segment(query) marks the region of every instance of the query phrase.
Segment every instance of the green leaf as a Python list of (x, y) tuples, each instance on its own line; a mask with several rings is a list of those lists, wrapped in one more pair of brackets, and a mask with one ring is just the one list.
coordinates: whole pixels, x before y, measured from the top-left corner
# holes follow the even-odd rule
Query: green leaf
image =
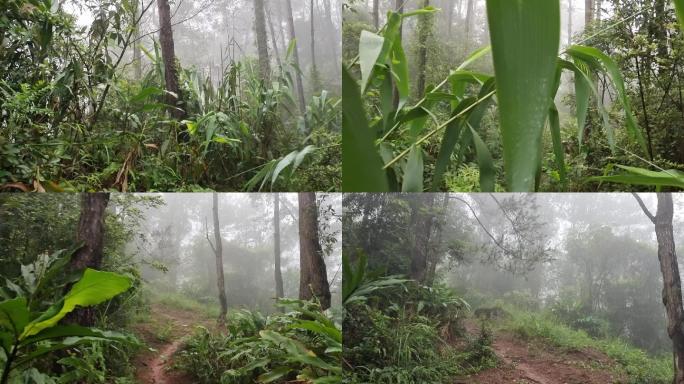
[(5, 328), (15, 334), (20, 334), (29, 322), (30, 313), (27, 305), (27, 301), (25, 297), (17, 297), (17, 298), (0, 302), (0, 327)]
[(422, 150), (419, 146), (413, 145), (409, 154), (408, 160), (404, 170), (404, 174), (402, 186), (402, 192), (423, 192), (423, 173), (424, 169), (423, 162)]
[(286, 366), (282, 366), (269, 371), (269, 372), (263, 374), (258, 377), (257, 380), (260, 383), (270, 383), (275, 381), (285, 376), (290, 373), (292, 369)]
[(131, 287), (131, 282), (129, 278), (112, 272), (99, 271), (88, 268), (86, 269), (82, 278), (76, 283), (62, 300), (51, 308), (38, 318), (27, 325), (20, 337), (20, 341), (28, 337), (37, 334), (43, 330), (54, 326), (65, 316), (72, 311), (78, 306), (85, 307), (99, 304), (110, 299), (127, 290)]
[(497, 87), (497, 92), (504, 153), (504, 164), (508, 189), (512, 192), (530, 192), (535, 190), (535, 180), (541, 155), (541, 140), (548, 112), (549, 98), (554, 81), (560, 38), (560, 1), (538, 0), (487, 0), (487, 10)]
[(659, 172), (645, 169), (619, 165), (616, 166), (628, 172), (627, 174), (618, 175), (595, 177), (591, 178), (591, 180), (624, 184), (635, 185), (640, 185), (660, 187), (674, 187), (684, 189), (684, 172), (676, 170), (659, 171)]
[(479, 170), (480, 186), (481, 192), (495, 192), (495, 169), (493, 159), (489, 150), (484, 142), (473, 128), (469, 126), (473, 139), (477, 155)]
[(281, 171), (291, 164), (295, 159), (298, 153), (297, 151), (293, 151), (286, 156), (281, 160), (278, 163), (273, 172), (271, 182), (271, 187), (273, 187)]
[(549, 126), (551, 133), (556, 165), (558, 169), (561, 182), (565, 187), (567, 180), (564, 157), (564, 150), (562, 144), (561, 135), (559, 114), (554, 102), (552, 102), (549, 112)]
[(631, 109), (631, 103), (628, 96), (623, 79), (618, 66), (610, 57), (596, 48), (576, 45), (570, 47), (566, 50), (571, 56), (581, 59), (593, 66), (598, 62), (600, 63), (607, 74), (609, 75), (618, 94), (621, 105), (624, 109), (628, 132), (640, 145), (645, 154), (648, 150), (645, 139)]
[(133, 336), (111, 331), (104, 331), (94, 328), (90, 328), (77, 325), (59, 325), (43, 330), (37, 334), (25, 339), (21, 342), (21, 347), (26, 346), (40, 341), (61, 338), (78, 336), (79, 337), (94, 337), (111, 341), (115, 341), (134, 345), (139, 344), (138, 340)]
[(681, 29), (684, 34), (684, 0), (674, 0), (675, 7), (678, 20)]
[(388, 183), (386, 174), (383, 170), (383, 164), (379, 155), (375, 149), (373, 134), (368, 125), (362, 103), (361, 97), (358, 86), (347, 69), (343, 68), (343, 126), (343, 170), (343, 190), (347, 192), (384, 192), (388, 190)]
[(359, 60), (362, 78), (361, 81), (361, 89), (365, 92), (368, 82), (371, 77), (371, 74), (381, 54), (385, 40), (383, 37), (365, 30), (363, 30), (360, 35), (359, 50)]

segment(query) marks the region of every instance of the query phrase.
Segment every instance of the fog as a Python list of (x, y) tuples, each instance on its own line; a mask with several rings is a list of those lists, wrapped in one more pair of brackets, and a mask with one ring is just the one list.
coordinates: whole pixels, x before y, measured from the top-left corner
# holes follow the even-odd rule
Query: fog
[[(140, 234), (128, 245), (127, 250), (142, 262), (142, 277), (153, 289), (162, 292), (175, 292), (205, 303), (217, 304), (216, 261), (210, 242), (214, 243), (212, 204), (212, 194), (194, 193), (186, 194), (135, 195), (147, 199), (158, 199), (159, 203), (141, 209), (142, 220)], [(220, 232), (223, 242), (223, 260), (227, 301), (230, 308), (246, 308), (268, 313), (274, 310), (275, 297), (274, 278), (273, 194), (242, 194), (218, 194)], [(285, 297), (298, 298), (299, 274), (298, 207), (296, 194), (280, 194), (280, 233), (281, 265)], [(339, 195), (320, 195), (318, 199), (320, 208), (319, 222), (321, 242), (328, 241), (329, 247), (324, 247), (325, 260), (334, 303), (339, 303), (341, 229), (339, 218), (341, 199)]]
[[(663, 283), (654, 224), (647, 216), (632, 194), (425, 194), (347, 194), (345, 198), (344, 250), (347, 255), (358, 259), (359, 252), (367, 254), (369, 269), (380, 275), (403, 275), (428, 285), (447, 285), (474, 308), (486, 306), (504, 306), (521, 311), (546, 313), (554, 316), (554, 321), (585, 331), (595, 337), (618, 337), (652, 354), (666, 353), (673, 346), (667, 334), (665, 309), (662, 298)], [(684, 247), (684, 195), (674, 195), (674, 229), (675, 249), (680, 252)], [(644, 204), (653, 215), (658, 211), (656, 194), (641, 194)]]

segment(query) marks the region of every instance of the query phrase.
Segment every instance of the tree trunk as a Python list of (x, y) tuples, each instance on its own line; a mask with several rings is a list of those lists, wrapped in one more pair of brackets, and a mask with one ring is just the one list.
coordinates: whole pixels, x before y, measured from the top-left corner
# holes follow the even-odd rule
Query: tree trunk
[(429, 267), (426, 279), (426, 284), (431, 287), (434, 283), (436, 276), (436, 270), (437, 266), (441, 260), (439, 253), (441, 249), (442, 238), (444, 230), (444, 227), (446, 224), (448, 216), (448, 206), (449, 198), (448, 194), (444, 194), (441, 210), (442, 220), (440, 225), (437, 230), (437, 234), (436, 238), (435, 245), (436, 250), (429, 255), (428, 259), (429, 263)]
[[(105, 223), (105, 212), (110, 197), (109, 193), (83, 193), (81, 197), (81, 209), (76, 236), (76, 242), (83, 245), (71, 256), (70, 265), (71, 271), (81, 271), (87, 268), (100, 269), (102, 264), (104, 243)], [(69, 315), (68, 321), (84, 326), (95, 326), (96, 318), (95, 308), (91, 307), (79, 308)]]
[(452, 36), (453, 19), (454, 9), (454, 4), (451, 3), (451, 0), (446, 0), (448, 5), (447, 12), (447, 31), (448, 37)]
[(174, 47), (173, 33), (171, 23), (170, 7), (167, 0), (157, 0), (159, 17), (160, 31), (160, 42), (162, 57), (165, 73), (166, 97), (166, 101), (171, 107), (169, 110), (170, 115), (177, 120), (181, 120), (184, 114), (182, 110), (179, 110), (179, 88), (178, 77)]
[(594, 20), (594, 0), (585, 0), (585, 30)]
[(333, 56), (334, 63), (336, 74), (340, 74), (341, 72), (340, 54), (338, 52), (338, 42), (335, 36), (339, 36), (339, 33), (333, 21), (331, 0), (324, 0), (324, 4), (325, 8), (326, 18), (328, 26), (328, 35), (329, 43), (331, 47), (331, 52)]
[(282, 65), (276, 37), (275, 32), (273, 25), (272, 18), (271, 14), (272, 8), (267, 8), (266, 11), (266, 15), (268, 23), (271, 40), (274, 51), (274, 52), (278, 66), (281, 67)]
[[(417, 88), (420, 96), (424, 94), (426, 83), (426, 69), (428, 57), (427, 43), (431, 33), (431, 20), (432, 16), (428, 14), (420, 16), (420, 17), (418, 34), (419, 32), (419, 54)], [(423, 8), (430, 6), (430, 0), (423, 0)]]
[(434, 193), (426, 193), (424, 194), (416, 194), (410, 195), (411, 213), (411, 223), (410, 230), (413, 235), (410, 270), (410, 278), (421, 283), (425, 283), (428, 263), (428, 256), (433, 220), (433, 216), (432, 209), (434, 205)]
[[(296, 71), (295, 80), (297, 89), (299, 105), (301, 113), (305, 113), (306, 109), (304, 92), (303, 87), (303, 83), (301, 73), (301, 68), (298, 51), (298, 44), (294, 47), (293, 54), (294, 64), (300, 69)], [(296, 41), (296, 38), (294, 20), (292, 10), (291, 0), (286, 0), (286, 18), (288, 25), (290, 41)]]
[(568, 18), (567, 35), (568, 33), (567, 41), (567, 45), (570, 46), (572, 45), (573, 27), (573, 15), (574, 11), (573, 6), (573, 0), (568, 0)]
[[(142, 77), (142, 56), (140, 44), (141, 44), (140, 37), (140, 22), (138, 21), (138, 24), (135, 25), (134, 40), (135, 42), (133, 46), (133, 55), (134, 77), (135, 80), (140, 80)], [(135, 20), (139, 19), (140, 9), (137, 9), (135, 13)], [(137, 5), (138, 8), (141, 5)]]
[(372, 13), (374, 26), (376, 30), (376, 32), (379, 28), (379, 0), (373, 0), (373, 15)]
[(218, 212), (218, 195), (215, 191), (213, 194), (213, 213), (214, 237), (215, 245), (211, 245), (215, 254), (217, 281), (218, 294), (221, 311), (219, 315), (218, 322), (221, 327), (225, 326), (227, 309), (227, 302), (225, 288), (222, 251), (222, 238), (220, 232), (220, 228)]
[(273, 194), (274, 210), (273, 222), (274, 230), (274, 265), (276, 296), (277, 299), (284, 297), (284, 291), (281, 267), (280, 231), (280, 217), (279, 196), (278, 192)]
[(331, 296), (327, 279), (326, 266), (323, 257), (323, 252), (320, 244), (318, 230), (318, 211), (315, 193), (311, 192), (302, 192), (298, 193), (299, 211), (300, 274), (299, 298), (302, 300), (310, 300), (314, 298), (318, 299), (323, 310), (330, 307)]
[(681, 284), (677, 258), (675, 249), (673, 229), (673, 199), (671, 193), (658, 193), (657, 211), (655, 216), (650, 212), (637, 194), (633, 192), (633, 195), (646, 215), (654, 223), (658, 247), (658, 257), (663, 280), (662, 300), (666, 310), (668, 334), (673, 343), (673, 353), (675, 368), (674, 384), (684, 384), (684, 308), (682, 302)]
[(270, 63), (268, 51), (268, 48), (265, 17), (264, 6), (264, 0), (254, 0), (255, 22), (255, 27), (257, 40), (257, 44), (259, 67), (261, 79), (263, 84), (268, 84), (270, 81)]
[(465, 21), (465, 48), (467, 54), (469, 49), (472, 31), (473, 22), (475, 10), (474, 4), (474, 0), (468, 0), (467, 7), (467, 11)]
[(314, 0), (310, 0), (310, 27), (311, 49), (312, 73), (315, 80), (316, 74), (317, 69), (316, 65), (315, 42), (315, 13)]

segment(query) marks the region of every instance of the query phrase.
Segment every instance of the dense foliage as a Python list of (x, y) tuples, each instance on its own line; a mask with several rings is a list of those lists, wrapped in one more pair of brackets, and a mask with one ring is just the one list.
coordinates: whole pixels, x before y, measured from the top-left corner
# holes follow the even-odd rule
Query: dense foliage
[(265, 317), (258, 312), (243, 310), (232, 313), (227, 322), (229, 331), (224, 334), (211, 332), (203, 328), (198, 331), (188, 339), (178, 359), (178, 364), (180, 368), (190, 373), (201, 383), (285, 383), (294, 380), (313, 383), (338, 383), (342, 373), (340, 356), (342, 352), (342, 334), (339, 327), (316, 303), (291, 300), (280, 300), (279, 305), (284, 312)]
[[(468, 29), (473, 17), (468, 10), (465, 34), (458, 44), (431, 31), (446, 27), (439, 22), (450, 11), (427, 7), (410, 12), (389, 11), (385, 24), (376, 28), (370, 24), (362, 6), (349, 2), (343, 39), (347, 65), (342, 79), (345, 92), (343, 111), (345, 170), (345, 189), (352, 191), (394, 191), (417, 192), (427, 190), (488, 191), (556, 191), (625, 188), (682, 188), (682, 162), (677, 151), (682, 130), (669, 124), (682, 118), (656, 118), (671, 105), (671, 116), (682, 113), (673, 76), (678, 73), (680, 33), (674, 26), (675, 11), (663, 6), (651, 7), (645, 2), (612, 2), (617, 12), (610, 18), (587, 26), (583, 34), (573, 39), (579, 43), (560, 49), (560, 1), (526, 1), (514, 6), (510, 2), (491, 0), (486, 5), (488, 30), (477, 36)], [(427, 79), (423, 89), (414, 83), (414, 78)], [(570, 102), (570, 111), (562, 101)]]
[[(79, 25), (73, 11), (51, 0), (7, 0), (2, 2), (0, 64), (0, 183), (3, 189), (38, 190), (115, 190), (129, 191), (298, 189), (303, 190), (334, 190), (340, 188), (339, 101), (324, 90), (317, 90), (302, 113), (298, 112), (293, 96), (293, 77), (300, 69), (290, 63), (290, 53), (269, 82), (261, 81), (255, 61), (227, 62), (218, 84), (199, 70), (178, 65), (181, 104), (169, 106), (164, 84), (164, 70), (156, 41), (152, 50), (143, 50), (150, 64), (146, 73), (134, 74), (127, 67), (127, 52), (140, 44), (137, 30), (141, 19), (154, 2), (140, 4), (136, 1), (84, 1), (77, 5), (81, 11), (93, 15), (92, 23), (85, 28)], [(181, 117), (169, 118), (168, 110), (183, 112)]]

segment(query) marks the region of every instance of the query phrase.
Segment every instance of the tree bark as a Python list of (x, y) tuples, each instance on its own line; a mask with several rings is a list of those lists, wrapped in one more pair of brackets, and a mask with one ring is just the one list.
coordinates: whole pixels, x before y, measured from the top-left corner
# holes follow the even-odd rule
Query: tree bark
[(310, 27), (311, 49), (312, 71), (314, 78), (318, 75), (316, 73), (317, 69), (316, 65), (315, 42), (315, 6), (314, 0), (310, 0)]
[(162, 57), (165, 73), (166, 97), (166, 101), (171, 107), (169, 110), (170, 115), (179, 121), (183, 118), (184, 112), (179, 109), (179, 88), (178, 77), (174, 47), (173, 33), (171, 23), (170, 8), (167, 0), (157, 0), (160, 29), (160, 42)]
[(585, 30), (594, 20), (594, 0), (585, 0)]
[[(70, 269), (74, 271), (81, 271), (87, 268), (100, 269), (102, 264), (104, 243), (105, 223), (105, 214), (107, 205), (110, 197), (109, 193), (84, 193), (81, 197), (81, 209), (76, 236), (76, 243), (83, 244), (72, 256), (70, 262)], [(96, 312), (94, 307), (86, 307), (84, 308), (79, 308), (69, 315), (69, 321), (84, 326), (94, 326), (96, 321)]]
[(273, 25), (272, 18), (271, 14), (272, 8), (267, 8), (266, 11), (266, 15), (268, 23), (271, 40), (274, 51), (274, 54), (276, 58), (276, 61), (279, 67), (283, 66), (282, 65), (276, 37), (275, 32)]
[(474, 0), (468, 0), (467, 7), (467, 11), (465, 21), (465, 43), (466, 54), (469, 50), (470, 42), (471, 38), (473, 22), (475, 10), (474, 4)]
[(274, 212), (273, 218), (274, 234), (274, 271), (276, 294), (277, 299), (284, 297), (284, 291), (281, 267), (280, 231), (280, 217), (279, 196), (278, 192), (273, 194)]
[(413, 235), (410, 270), (409, 274), (411, 279), (415, 280), (421, 283), (426, 282), (428, 261), (428, 256), (433, 220), (433, 216), (432, 209), (434, 205), (434, 193), (426, 193), (424, 194), (414, 194), (409, 197), (411, 206), (411, 223), (410, 230)]
[(445, 194), (442, 203), (441, 210), (442, 220), (440, 225), (437, 231), (435, 245), (436, 250), (429, 255), (428, 259), (429, 267), (426, 279), (426, 284), (431, 287), (434, 283), (436, 276), (436, 270), (437, 266), (441, 260), (439, 252), (441, 246), (444, 227), (446, 224), (448, 216), (448, 208), (449, 198), (448, 194)]
[[(417, 90), (421, 96), (424, 93), (426, 84), (426, 69), (428, 57), (427, 43), (431, 32), (431, 14), (421, 15), (419, 29), (419, 56), (418, 69)], [(430, 0), (424, 0), (422, 5), (424, 8), (430, 6)]]
[[(298, 44), (294, 47), (293, 54), (294, 63), (296, 66), (300, 70), (296, 71), (295, 80), (297, 89), (299, 105), (301, 114), (306, 112), (305, 98), (303, 87), (303, 83), (301, 73), (301, 67), (300, 65)], [(290, 41), (296, 41), (296, 38), (294, 20), (292, 10), (291, 0), (286, 0), (286, 18), (288, 25)]]
[(373, 0), (373, 15), (372, 13), (374, 26), (376, 30), (376, 32), (379, 28), (379, 0)]
[(299, 298), (302, 300), (310, 300), (314, 298), (318, 299), (323, 310), (330, 307), (331, 296), (327, 279), (327, 274), (318, 232), (318, 211), (315, 193), (311, 192), (298, 193), (299, 211), (300, 274)]
[(573, 15), (574, 11), (573, 4), (573, 0), (568, 0), (568, 16), (567, 35), (568, 33), (567, 42), (568, 46), (572, 46), (573, 25)]
[[(217, 281), (218, 295), (221, 311), (218, 318), (218, 322), (221, 327), (225, 326), (227, 310), (227, 301), (225, 289), (225, 285), (223, 265), (222, 248), (222, 238), (220, 232), (220, 226), (218, 212), (218, 195), (215, 191), (213, 194), (213, 214), (214, 238), (215, 244), (213, 244), (209, 241), (211, 247), (215, 254)], [(209, 240), (208, 233), (206, 238)]]
[(662, 300), (666, 310), (668, 334), (673, 343), (673, 358), (675, 366), (674, 384), (684, 384), (684, 309), (682, 301), (681, 283), (674, 241), (673, 224), (673, 210), (674, 212), (672, 193), (658, 193), (657, 211), (655, 215), (651, 213), (637, 194), (633, 192), (633, 195), (648, 218), (654, 223), (658, 247), (658, 257), (663, 280)]
[(270, 61), (268, 52), (268, 48), (265, 17), (264, 6), (264, 0), (254, 0), (255, 20), (255, 26), (257, 41), (258, 59), (261, 79), (264, 84), (268, 84), (270, 81)]

